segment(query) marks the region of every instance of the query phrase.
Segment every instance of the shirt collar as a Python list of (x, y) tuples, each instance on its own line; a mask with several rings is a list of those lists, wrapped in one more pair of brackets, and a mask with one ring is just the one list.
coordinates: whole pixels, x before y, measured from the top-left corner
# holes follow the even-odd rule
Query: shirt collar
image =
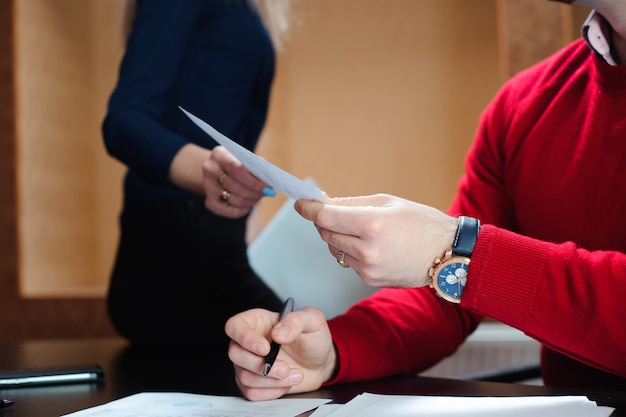
[(610, 42), (610, 27), (607, 20), (594, 10), (589, 15), (583, 25), (581, 31), (582, 35), (589, 47), (606, 61), (609, 65), (617, 65), (611, 53)]

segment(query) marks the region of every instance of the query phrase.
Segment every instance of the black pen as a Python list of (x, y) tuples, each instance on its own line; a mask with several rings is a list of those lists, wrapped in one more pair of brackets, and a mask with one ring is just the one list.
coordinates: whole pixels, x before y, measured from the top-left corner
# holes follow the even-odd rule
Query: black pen
[[(263, 370), (263, 376), (266, 377), (270, 371), (276, 359), (280, 349), (280, 345), (272, 340), (269, 354), (265, 358), (265, 362)], [(293, 311), (294, 307), (294, 302), (293, 298), (289, 297), (285, 302), (282, 307), (279, 317), (279, 321), (283, 319), (287, 314)]]
[(13, 400), (3, 399), (1, 400), (0, 401), (0, 409), (3, 409), (11, 406), (15, 403)]

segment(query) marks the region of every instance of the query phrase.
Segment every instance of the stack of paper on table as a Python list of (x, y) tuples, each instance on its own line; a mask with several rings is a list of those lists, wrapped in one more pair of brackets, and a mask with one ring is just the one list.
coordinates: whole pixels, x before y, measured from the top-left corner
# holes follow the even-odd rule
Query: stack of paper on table
[(140, 393), (88, 409), (69, 414), (63, 417), (179, 417), (293, 417), (317, 408), (310, 416), (315, 417), (346, 417), (350, 416), (369, 417), (397, 417), (420, 416), (450, 417), (469, 416), (492, 417), (499, 416), (518, 417), (607, 417), (611, 415), (613, 408), (601, 406), (583, 396), (500, 397), (460, 397), (438, 396), (385, 395), (365, 393), (359, 395), (346, 404), (327, 404), (332, 400), (309, 398), (284, 398), (275, 400), (252, 402), (239, 397), (205, 395), (181, 393)]
[(249, 417), (253, 416), (266, 417), (292, 417), (314, 409), (320, 405), (332, 401), (328, 399), (283, 399), (253, 402), (244, 399), (240, 397), (207, 395), (169, 392), (165, 393), (150, 392), (136, 394), (98, 406), (69, 414), (63, 417), (192, 417)]
[(614, 409), (609, 407), (600, 406), (583, 396), (571, 396), (511, 397), (461, 397), (431, 396), (385, 395), (363, 393), (344, 405), (330, 404), (320, 406), (310, 417), (346, 417), (350, 416), (369, 417), (403, 417), (414, 416), (457, 417), (461, 416), (492, 417), (500, 416), (515, 417), (609, 417)]

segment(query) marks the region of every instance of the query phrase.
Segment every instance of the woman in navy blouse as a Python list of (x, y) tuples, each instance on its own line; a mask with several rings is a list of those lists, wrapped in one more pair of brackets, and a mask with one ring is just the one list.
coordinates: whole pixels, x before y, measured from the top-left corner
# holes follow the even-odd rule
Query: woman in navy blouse
[(124, 201), (120, 219), (121, 236), (108, 295), (108, 305), (111, 318), (118, 331), (136, 345), (155, 348), (220, 349), (225, 353), (228, 340), (223, 331), (224, 321), (236, 312), (258, 306), (278, 311), (282, 303), (250, 268), (246, 253), (245, 233), (248, 214), (262, 196), (272, 191), (242, 167), (234, 157), (193, 124), (177, 107), (182, 106), (249, 150), (254, 150), (265, 122), (274, 70), (274, 51), (287, 27), (288, 0), (139, 0), (116, 86), (111, 96), (102, 131), (108, 152), (128, 167), (123, 189)]

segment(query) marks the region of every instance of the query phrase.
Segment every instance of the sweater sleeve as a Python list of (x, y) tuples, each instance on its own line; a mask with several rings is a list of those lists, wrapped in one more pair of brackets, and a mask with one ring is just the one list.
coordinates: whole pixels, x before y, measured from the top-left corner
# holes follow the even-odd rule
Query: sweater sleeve
[(188, 141), (163, 123), (167, 118), (173, 102), (182, 54), (201, 14), (204, 2), (197, 0), (187, 0), (183, 2), (172, 2), (168, 0), (153, 0), (149, 2), (139, 2), (137, 12), (120, 70), (118, 82), (109, 102), (108, 112), (103, 125), (103, 135), (108, 152), (142, 177), (164, 184), (169, 183), (169, 168), (172, 160), (176, 154)]
[(351, 307), (346, 313), (330, 320), (329, 324), (340, 360), (339, 373), (331, 383), (370, 379), (396, 374), (413, 374), (427, 369), (445, 357), (453, 353), (462, 342), (476, 327), (480, 321), (481, 317), (437, 297), (430, 288), (412, 288), (410, 289), (382, 289)]
[(626, 350), (626, 328), (622, 322), (624, 310), (621, 294), (626, 290), (626, 254), (614, 251), (589, 251), (579, 248), (571, 242), (556, 244), (530, 238), (486, 224), (481, 230), (480, 237), (473, 254), (470, 272), (461, 305), (477, 313), (486, 315), (520, 330), (554, 350), (590, 366), (626, 377), (626, 361), (623, 354)]

